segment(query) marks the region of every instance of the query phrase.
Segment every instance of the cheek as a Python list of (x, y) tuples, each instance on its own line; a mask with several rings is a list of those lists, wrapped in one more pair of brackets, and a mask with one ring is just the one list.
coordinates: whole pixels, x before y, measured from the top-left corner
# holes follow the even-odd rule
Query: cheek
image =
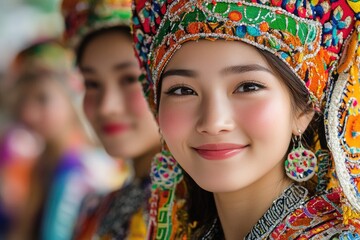
[(186, 136), (190, 134), (193, 130), (193, 122), (195, 121), (195, 117), (192, 113), (191, 107), (178, 106), (171, 104), (164, 103), (163, 106), (161, 103), (159, 110), (159, 126), (163, 134), (165, 139), (169, 145), (173, 145), (173, 141), (177, 146), (180, 141), (186, 140)]
[(95, 120), (96, 104), (96, 100), (94, 96), (87, 94), (85, 94), (83, 102), (83, 109), (86, 116), (91, 123), (94, 124)]
[(134, 91), (129, 91), (130, 94), (128, 94), (127, 99), (128, 106), (130, 111), (137, 117), (142, 117), (146, 115), (147, 116), (150, 110), (147, 103), (142, 91), (141, 86), (137, 86), (132, 90)]
[(238, 113), (238, 118), (245, 130), (250, 136), (258, 138), (275, 138), (274, 134), (281, 135), (282, 132), (287, 132), (287, 130), (291, 131), (290, 128), (290, 106), (286, 104), (280, 99), (275, 97), (270, 99), (268, 98), (257, 101), (255, 103), (246, 106), (238, 112), (242, 112), (241, 117)]
[(48, 119), (52, 119), (50, 121), (56, 124), (63, 124), (68, 122), (71, 117), (72, 112), (71, 107), (72, 109), (71, 103), (69, 103), (66, 99), (60, 98), (56, 98), (48, 105), (46, 106)]

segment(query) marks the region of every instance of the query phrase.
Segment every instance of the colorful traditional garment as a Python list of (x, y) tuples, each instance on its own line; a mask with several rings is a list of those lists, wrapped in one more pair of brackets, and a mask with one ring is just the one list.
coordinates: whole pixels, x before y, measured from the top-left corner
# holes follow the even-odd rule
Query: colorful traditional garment
[[(342, 212), (340, 204), (340, 193), (336, 192), (321, 195), (309, 198), (307, 189), (293, 184), (285, 190), (281, 196), (275, 200), (272, 205), (259, 220), (250, 232), (247, 234), (246, 239), (252, 240), (267, 239), (280, 239), (284, 240), (291, 239), (341, 239), (340, 236), (344, 239), (359, 239), (360, 235), (351, 233), (342, 223)], [(224, 239), (221, 227), (218, 219), (215, 219), (213, 224), (201, 239), (206, 240)]]
[(31, 178), (31, 171), (43, 148), (43, 144), (39, 137), (36, 134), (24, 127), (16, 125), (5, 129), (4, 134), (0, 135), (0, 180), (1, 184), (0, 189), (0, 239), (5, 239), (12, 224), (18, 214), (19, 209), (23, 207), (27, 201), (27, 198), (29, 194)]
[[(303, 205), (293, 208), (288, 215), (280, 217), (285, 221), (270, 225), (259, 231), (267, 235), (253, 235), (257, 225), (246, 239), (290, 239), (298, 233), (298, 239), (327, 239), (339, 233), (339, 239), (360, 239), (360, 113), (359, 109), (360, 91), (359, 71), (360, 47), (360, 3), (352, 0), (322, 0), (318, 1), (302, 0), (186, 0), (172, 1), (158, 0), (154, 1), (136, 0), (133, 6), (133, 32), (136, 52), (145, 75), (140, 79), (144, 85), (145, 93), (155, 114), (158, 106), (158, 93), (160, 78), (165, 66), (176, 51), (186, 42), (203, 39), (213, 41), (220, 39), (230, 41), (241, 41), (273, 54), (286, 64), (298, 78), (293, 80), (302, 82), (310, 94), (309, 102), (313, 103), (314, 109), (324, 112), (324, 121), (327, 144), (330, 150), (322, 149), (319, 144), (311, 147), (324, 155), (318, 158), (317, 183), (318, 194), (324, 189), (328, 190), (326, 194), (306, 200)], [(162, 159), (154, 161), (152, 173), (153, 180), (149, 234), (151, 239), (186, 239), (191, 238), (192, 223), (186, 222), (186, 204), (187, 192), (183, 190), (182, 170), (171, 156), (167, 155)], [(310, 209), (314, 201), (320, 208)], [(216, 236), (203, 239), (218, 239)], [(329, 215), (327, 208), (332, 209)]]
[[(100, 149), (70, 149), (64, 152), (60, 158), (58, 165), (50, 178), (51, 180), (48, 186), (46, 198), (40, 212), (39, 220), (41, 224), (37, 223), (41, 228), (41, 239), (51, 239), (55, 240), (70, 239), (74, 230), (82, 201), (88, 194), (96, 192), (109, 192), (114, 186), (107, 186), (104, 180), (104, 176), (100, 177), (95, 171), (101, 166), (94, 161), (101, 161), (105, 170), (106, 168), (115, 167), (113, 160)], [(114, 174), (106, 174), (110, 178), (114, 178)], [(38, 174), (44, 175), (44, 172)], [(117, 171), (118, 175), (121, 172)]]
[[(88, 203), (84, 205), (84, 210), (78, 224), (79, 226), (74, 238), (75, 239), (83, 240), (96, 238), (105, 240), (112, 239), (143, 240), (146, 236), (146, 232), (148, 217), (148, 200), (150, 196), (150, 179), (146, 178), (141, 181), (134, 181), (128, 184), (121, 189), (99, 199), (90, 196), (87, 201)], [(89, 207), (94, 204), (95, 200), (95, 207)]]

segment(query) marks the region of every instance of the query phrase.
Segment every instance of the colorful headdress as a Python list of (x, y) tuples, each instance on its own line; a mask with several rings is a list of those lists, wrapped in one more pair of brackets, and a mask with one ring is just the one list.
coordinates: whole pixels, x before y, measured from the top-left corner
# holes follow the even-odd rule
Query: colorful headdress
[(170, 58), (185, 42), (201, 39), (215, 40), (219, 39), (243, 41), (256, 47), (270, 52), (286, 63), (308, 90), (312, 101), (319, 106), (324, 106), (327, 141), (335, 163), (336, 176), (344, 196), (343, 201), (344, 219), (346, 224), (359, 224), (356, 219), (360, 216), (360, 143), (360, 85), (359, 78), (360, 56), (359, 40), (360, 36), (360, 3), (352, 0), (232, 0), (181, 0), (177, 1), (161, 0), (154, 1), (136, 0), (133, 9), (133, 29), (136, 53), (145, 72), (143, 81), (149, 101), (156, 113), (157, 98), (156, 97), (160, 76)]
[(131, 16), (131, 0), (63, 0), (62, 5), (62, 12), (65, 19), (65, 26), (66, 30), (64, 36), (65, 40), (71, 44), (69, 45), (75, 46), (82, 37), (91, 32), (103, 28), (121, 25), (130, 26)]
[(35, 43), (34, 43), (19, 53), (14, 60), (11, 67), (14, 74), (23, 74), (28, 72), (45, 71), (49, 71), (61, 73), (67, 73), (73, 70), (72, 64), (74, 56), (70, 50), (65, 48), (59, 41), (51, 39)]
[(74, 70), (74, 53), (70, 49), (65, 47), (58, 39), (48, 39), (33, 43), (18, 53), (11, 65), (9, 71), (9, 82), (5, 83), (10, 90), (15, 84), (29, 81), (36, 79), (40, 79), (44, 77), (50, 77), (60, 83), (71, 97), (77, 98), (78, 94), (81, 89), (80, 84), (80, 80)]

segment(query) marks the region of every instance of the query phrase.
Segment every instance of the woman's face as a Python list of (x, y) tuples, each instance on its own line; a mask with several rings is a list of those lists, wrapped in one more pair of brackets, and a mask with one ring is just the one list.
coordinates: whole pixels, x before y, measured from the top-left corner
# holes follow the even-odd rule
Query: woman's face
[(49, 77), (45, 77), (26, 83), (22, 83), (19, 87), (17, 105), (17, 114), (20, 121), (25, 124), (25, 125), (39, 134), (46, 140), (52, 140), (62, 136), (62, 133), (66, 132), (66, 127), (71, 125), (75, 118), (73, 109), (69, 97), (61, 85), (53, 79)]
[(273, 71), (263, 56), (253, 47), (242, 42), (214, 41), (202, 40), (198, 42), (188, 42), (177, 51), (169, 62), (162, 75), (162, 81), (159, 111), (159, 124), (165, 140), (175, 158), (183, 168), (203, 189), (213, 192), (227, 192), (234, 191), (247, 187), (268, 175), (276, 173), (280, 179), (284, 177), (283, 162), (291, 139), (292, 133), (297, 134), (298, 127), (304, 131), (309, 121), (304, 121), (304, 116), (296, 118), (292, 109), (290, 94), (278, 75)]
[(86, 91), (83, 105), (85, 113), (103, 144), (108, 153), (114, 156), (124, 158), (134, 158), (140, 156), (160, 144), (158, 130), (156, 123), (149, 109), (143, 94), (141, 85), (138, 81), (140, 70), (134, 54), (131, 41), (128, 37), (120, 33), (107, 33), (92, 40), (86, 47), (80, 63), (80, 69), (84, 78)]

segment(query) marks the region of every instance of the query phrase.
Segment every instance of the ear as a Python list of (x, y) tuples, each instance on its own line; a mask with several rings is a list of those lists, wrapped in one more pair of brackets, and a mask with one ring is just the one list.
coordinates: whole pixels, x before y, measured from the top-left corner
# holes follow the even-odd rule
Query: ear
[[(304, 133), (314, 116), (315, 112), (316, 111), (307, 111), (309, 112), (304, 112), (297, 114), (294, 120), (293, 126), (292, 129), (292, 133), (297, 136), (301, 134), (302, 133)], [(300, 130), (300, 134), (299, 132)]]

